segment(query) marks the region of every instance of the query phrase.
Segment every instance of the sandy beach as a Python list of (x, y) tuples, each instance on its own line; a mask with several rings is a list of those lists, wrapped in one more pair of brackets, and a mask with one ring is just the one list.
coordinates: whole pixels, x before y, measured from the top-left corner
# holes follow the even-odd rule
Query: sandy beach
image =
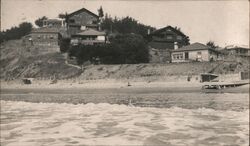
[[(56, 84), (52, 84), (50, 80), (36, 80), (30, 84), (25, 84), (20, 80), (16, 80), (7, 82), (5, 81), (1, 81), (1, 89), (18, 89), (22, 88), (37, 89), (46, 89), (50, 88), (50, 89), (71, 88), (82, 88), (95, 89), (116, 88), (123, 88), (127, 87), (138, 88), (146, 88), (167, 87), (201, 87), (202, 84), (198, 82), (187, 82), (179, 81), (181, 82), (158, 81), (154, 82), (142, 81), (137, 81), (121, 80), (110, 79), (106, 80), (84, 80), (80, 81), (70, 80), (58, 80)], [(127, 85), (129, 84), (130, 86)]]
[(201, 89), (201, 86), (206, 83), (192, 82), (130, 82), (128, 87), (128, 82), (116, 82), (113, 80), (108, 81), (87, 81), (79, 83), (75, 82), (68, 83), (64, 81), (59, 81), (54, 84), (50, 84), (49, 81), (45, 82), (38, 82), (29, 85), (25, 85), (15, 82), (6, 82), (1, 85), (1, 99), (3, 100), (20, 101), (54, 103), (71, 103), (76, 104), (99, 103), (121, 104), (144, 107), (154, 107), (167, 108), (175, 106), (191, 109), (204, 108), (202, 107), (223, 110), (237, 110), (247, 109), (249, 105), (249, 100), (248, 96), (249, 92), (249, 84), (234, 88), (230, 88), (221, 90), (213, 90), (205, 91)]

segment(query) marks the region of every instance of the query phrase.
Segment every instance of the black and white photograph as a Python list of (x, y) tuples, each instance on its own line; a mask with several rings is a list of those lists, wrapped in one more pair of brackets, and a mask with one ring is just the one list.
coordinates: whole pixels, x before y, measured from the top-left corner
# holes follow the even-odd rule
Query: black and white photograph
[(249, 80), (250, 76), (249, 19), (249, 0), (0, 0), (0, 125), (0, 146), (7, 146), (249, 146)]

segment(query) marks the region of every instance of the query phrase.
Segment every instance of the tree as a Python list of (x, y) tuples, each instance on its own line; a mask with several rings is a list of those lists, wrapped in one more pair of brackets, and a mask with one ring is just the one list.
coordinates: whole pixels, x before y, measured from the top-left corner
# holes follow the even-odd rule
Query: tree
[(63, 53), (67, 52), (70, 47), (70, 38), (61, 38), (60, 37), (59, 42), (60, 51)]
[(66, 19), (67, 15), (67, 13), (63, 14), (64, 13), (61, 13), (57, 16), (62, 19)]
[(19, 39), (24, 36), (30, 33), (32, 29), (32, 24), (28, 22), (24, 22), (18, 25), (20, 26), (17, 27), (12, 27), (11, 29), (7, 29), (7, 30), (0, 33), (0, 42), (3, 43), (1, 42), (10, 40)]
[(42, 27), (43, 25), (43, 21), (49, 19), (45, 16), (44, 16), (40, 18), (39, 17), (36, 21), (35, 19), (35, 23), (38, 27)]
[(19, 36), (24, 36), (30, 33), (32, 29), (32, 24), (27, 22), (22, 22), (24, 23), (19, 24)]
[(102, 5), (98, 10), (98, 15), (101, 19), (104, 15), (104, 11), (103, 13)]
[(90, 62), (95, 64), (97, 57), (101, 64), (131, 64), (144, 63), (148, 63), (149, 61), (149, 54), (147, 46), (145, 41), (141, 35), (133, 34), (125, 34), (123, 35), (121, 34), (116, 36), (110, 40), (112, 42), (109, 44), (91, 45), (87, 45), (71, 46), (69, 50), (69, 56), (75, 56), (77, 59), (77, 63), (81, 64), (87, 61), (91, 61)]
[(128, 16), (121, 19), (115, 17), (114, 19), (106, 14), (101, 24), (102, 29), (112, 33), (114, 32), (117, 33), (126, 34), (133, 33), (143, 35), (141, 36), (146, 36), (149, 29), (152, 31), (156, 29), (154, 28), (140, 23), (136, 20), (131, 17)]
[(214, 41), (209, 41), (205, 44), (208, 46), (214, 49), (218, 47), (219, 46), (215, 44)]

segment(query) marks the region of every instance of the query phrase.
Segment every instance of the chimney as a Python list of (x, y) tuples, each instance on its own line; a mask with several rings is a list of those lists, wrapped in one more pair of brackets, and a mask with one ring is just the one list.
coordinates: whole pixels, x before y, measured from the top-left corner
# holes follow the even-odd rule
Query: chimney
[(99, 22), (98, 25), (98, 30), (101, 31), (101, 22)]
[(174, 42), (174, 50), (177, 50), (178, 48), (178, 43), (176, 42)]
[(147, 31), (148, 36), (150, 33), (151, 33), (149, 28)]

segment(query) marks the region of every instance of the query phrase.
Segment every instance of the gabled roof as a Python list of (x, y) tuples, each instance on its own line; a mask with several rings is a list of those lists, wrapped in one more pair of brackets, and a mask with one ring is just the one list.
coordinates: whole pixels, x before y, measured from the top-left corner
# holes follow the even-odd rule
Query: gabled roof
[(94, 29), (89, 28), (81, 32), (74, 35), (75, 36), (102, 36), (106, 35), (106, 33), (101, 31), (94, 30)]
[(67, 15), (67, 17), (70, 17), (76, 14), (78, 14), (82, 12), (86, 12), (97, 18), (99, 18), (99, 16), (88, 10), (84, 8), (80, 9)]
[(59, 19), (53, 18), (55, 19), (50, 19), (44, 20), (42, 21), (53, 22), (61, 22), (62, 20), (63, 19)]
[(240, 49), (238, 48), (244, 49), (248, 49), (250, 48), (246, 45), (240, 45), (236, 44), (238, 45), (235, 44), (233, 45), (229, 45), (224, 48), (229, 49)]
[(61, 28), (53, 27), (43, 27), (39, 28), (36, 28), (31, 31), (31, 33), (58, 33), (60, 29)]
[(177, 52), (188, 51), (203, 50), (214, 50), (212, 48), (203, 44), (197, 42), (190, 45), (186, 46), (185, 46), (175, 50), (172, 50), (172, 52)]
[(187, 37), (185, 34), (175, 28), (171, 26), (166, 26), (166, 27), (159, 29), (156, 30), (151, 33), (150, 35), (160, 33), (169, 29), (179, 35)]

